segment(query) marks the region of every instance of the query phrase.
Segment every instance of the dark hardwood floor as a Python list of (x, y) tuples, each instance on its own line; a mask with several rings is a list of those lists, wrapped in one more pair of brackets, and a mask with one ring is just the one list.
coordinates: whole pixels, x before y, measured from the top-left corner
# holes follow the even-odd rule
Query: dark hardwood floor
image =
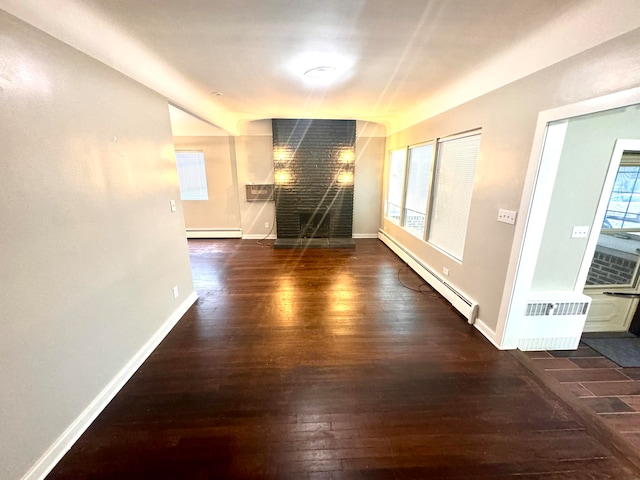
[(498, 351), (433, 291), (424, 286), (421, 293), (403, 287), (399, 281), (416, 288), (422, 281), (378, 240), (357, 240), (356, 250), (277, 250), (241, 240), (190, 241), (194, 282), (201, 297), (48, 477), (52, 479), (114, 478), (196, 479), (637, 479), (628, 463), (584, 425), (573, 410), (548, 391), (509, 353)]

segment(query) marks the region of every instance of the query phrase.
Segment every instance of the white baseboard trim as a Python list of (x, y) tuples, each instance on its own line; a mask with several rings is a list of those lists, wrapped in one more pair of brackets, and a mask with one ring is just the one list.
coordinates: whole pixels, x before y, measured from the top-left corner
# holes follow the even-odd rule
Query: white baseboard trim
[(242, 229), (186, 229), (186, 237), (189, 239), (197, 239), (199, 238), (203, 239), (210, 238), (242, 238)]
[(277, 238), (276, 234), (271, 234), (266, 236), (263, 234), (243, 234), (241, 238), (245, 240), (268, 240), (275, 239)]
[[(271, 234), (265, 237), (265, 234), (244, 234), (240, 237), (243, 239), (250, 240), (277, 239), (276, 234)], [(378, 239), (378, 233), (374, 233), (372, 234), (353, 234), (351, 238), (358, 239)]]
[(486, 337), (488, 341), (497, 348), (501, 350), (507, 350), (510, 348), (502, 348), (499, 344), (495, 339), (496, 335), (494, 330), (489, 327), (479, 318), (477, 318), (474, 324), (475, 328), (482, 333), (482, 335)]
[(436, 274), (434, 270), (430, 266), (426, 264), (409, 249), (392, 237), (386, 231), (380, 230), (378, 238), (386, 245), (415, 272), (449, 302), (457, 310), (467, 319), (468, 323), (473, 324), (477, 318), (479, 309), (479, 304), (462, 292), (453, 284)]
[(170, 316), (156, 332), (103, 389), (87, 407), (49, 448), (22, 478), (22, 480), (39, 480), (44, 479), (109, 403), (138, 369), (198, 298), (196, 292), (192, 292)]
[(354, 234), (353, 233), (352, 238), (357, 239), (377, 239), (378, 237), (378, 233), (366, 233), (362, 234)]

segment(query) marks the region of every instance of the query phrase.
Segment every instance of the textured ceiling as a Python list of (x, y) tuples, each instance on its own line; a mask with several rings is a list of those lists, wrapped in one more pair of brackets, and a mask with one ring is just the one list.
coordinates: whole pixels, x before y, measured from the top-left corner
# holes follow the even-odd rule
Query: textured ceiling
[[(408, 125), (561, 60), (632, 29), (640, 24), (640, 15), (629, 19), (629, 10), (638, 9), (638, 0), (236, 0), (51, 0), (54, 5), (45, 11), (37, 0), (0, 0), (0, 6), (167, 96), (173, 104), (233, 133), (242, 120), (274, 118), (349, 118), (380, 122), (395, 130)], [(302, 73), (311, 67), (328, 64), (338, 67), (339, 75), (330, 85), (313, 85), (304, 80)], [(599, 21), (603, 12), (609, 12), (606, 22)]]

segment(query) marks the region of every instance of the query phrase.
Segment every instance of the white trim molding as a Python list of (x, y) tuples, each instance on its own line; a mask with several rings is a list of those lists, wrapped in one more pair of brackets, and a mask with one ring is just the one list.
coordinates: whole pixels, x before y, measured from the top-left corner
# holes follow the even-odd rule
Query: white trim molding
[(469, 324), (473, 324), (477, 321), (479, 305), (467, 295), (455, 286), (436, 274), (432, 268), (425, 264), (411, 251), (383, 230), (380, 230), (378, 238), (390, 248), (394, 253), (450, 303), (457, 310), (466, 318)]
[(243, 237), (241, 229), (231, 228), (229, 229), (186, 229), (186, 237), (189, 239), (193, 239), (222, 238), (241, 238)]
[(377, 232), (375, 233), (354, 233), (352, 236), (353, 239), (376, 239), (378, 238), (378, 234)]
[(86, 408), (57, 439), (22, 478), (22, 480), (39, 480), (44, 479), (122, 388), (194, 303), (198, 297), (196, 292), (192, 292), (169, 317), (155, 333), (103, 389)]
[(484, 321), (479, 318), (477, 318), (474, 324), (475, 328), (487, 338), (492, 345), (501, 350), (505, 350), (496, 340), (496, 334), (495, 330), (491, 329)]

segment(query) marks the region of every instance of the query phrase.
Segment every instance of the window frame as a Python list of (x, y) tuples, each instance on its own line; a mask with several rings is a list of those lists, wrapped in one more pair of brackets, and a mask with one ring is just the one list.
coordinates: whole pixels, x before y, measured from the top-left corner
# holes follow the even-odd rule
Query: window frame
[[(435, 169), (436, 151), (436, 139), (424, 142), (408, 146), (407, 149), (405, 171), (405, 188), (402, 207), (403, 221), (402, 225), (403, 229), (426, 242), (429, 222), (433, 184), (433, 177)], [(425, 205), (424, 224), (421, 232), (412, 229), (406, 225), (406, 201), (409, 189), (410, 176), (411, 172), (411, 152), (416, 149), (427, 146), (432, 146), (430, 159), (429, 172), (429, 181), (427, 187), (427, 196)]]
[[(420, 239), (432, 247), (458, 263), (462, 263), (463, 253), (465, 243), (471, 204), (476, 175), (477, 164), (480, 158), (480, 143), (483, 129), (479, 128), (463, 132), (397, 148), (388, 151), (388, 161), (385, 181), (387, 182), (384, 203), (384, 218), (400, 227), (409, 234)], [(469, 199), (469, 206), (465, 207), (466, 220), (460, 253), (454, 251), (450, 252), (447, 248), (437, 244), (430, 237), (433, 230), (435, 197), (437, 193), (438, 185), (438, 169), (442, 161), (441, 152), (444, 143), (475, 136), (479, 137), (477, 151), (474, 159), (472, 180), (466, 193)], [(406, 224), (406, 203), (410, 176), (411, 150), (432, 144), (430, 172), (425, 217), (425, 224), (421, 234), (415, 230), (410, 228)], [(403, 175), (399, 221), (389, 216), (389, 195), (391, 179), (391, 163), (393, 153), (404, 151), (403, 162)]]
[[(611, 199), (616, 192), (612, 191), (615, 189), (615, 178), (614, 184), (607, 203), (602, 226), (600, 228), (598, 243), (594, 252), (594, 257), (600, 244), (601, 236), (636, 235), (640, 235), (640, 226), (636, 227), (624, 227), (624, 223), (630, 202), (625, 213), (625, 219), (622, 221), (623, 227), (607, 227), (604, 222), (607, 222), (607, 213), (610, 211)], [(609, 289), (617, 291), (623, 291), (632, 292), (636, 290), (640, 279), (640, 261), (637, 261), (630, 282), (625, 284), (621, 283), (595, 283), (585, 284), (585, 290), (598, 290)], [(640, 154), (637, 153), (629, 156), (622, 155), (616, 176), (619, 174), (622, 167), (640, 167)], [(593, 259), (592, 259), (587, 276), (587, 282), (593, 265)], [(640, 181), (640, 175), (637, 174), (634, 186)], [(619, 192), (622, 193), (629, 193), (633, 196), (636, 192)]]
[[(464, 246), (466, 242), (466, 234), (468, 223), (473, 192), (473, 186), (475, 182), (477, 163), (480, 157), (480, 145), (482, 129), (476, 129), (444, 137), (438, 138), (436, 142), (436, 150), (434, 162), (434, 171), (432, 181), (432, 189), (431, 194), (432, 198), (428, 221), (427, 232), (425, 238), (426, 242), (434, 248), (461, 264), (462, 263), (464, 251)], [(474, 159), (473, 174), (468, 194), (469, 196), (469, 205), (466, 209), (466, 218), (464, 232), (461, 249), (458, 257), (455, 252), (448, 251), (445, 247), (434, 242), (430, 237), (433, 231), (433, 223), (435, 220), (433, 210), (436, 205), (433, 197), (437, 192), (436, 184), (437, 180), (437, 170), (442, 161), (439, 154), (442, 150), (442, 144), (470, 137), (478, 136), (478, 144), (477, 153)]]
[[(175, 149), (176, 165), (176, 169), (178, 176), (178, 181), (181, 201), (209, 201), (208, 185), (206, 167), (206, 159), (202, 150), (187, 150)], [(180, 165), (181, 159), (179, 158), (180, 154), (197, 155), (195, 158), (197, 165), (198, 193), (194, 195), (188, 194), (186, 193), (194, 189), (183, 189), (185, 174), (184, 169), (181, 175)], [(181, 161), (185, 161), (184, 157)]]
[[(386, 178), (387, 185), (386, 186), (386, 191), (384, 209), (384, 215), (386, 219), (403, 228), (404, 214), (404, 207), (406, 191), (407, 174), (407, 155), (408, 147), (403, 147), (397, 149), (389, 150), (388, 155), (388, 166)], [(402, 179), (400, 183), (400, 205), (391, 204), (394, 206), (399, 208), (399, 218), (397, 220), (389, 215), (389, 206), (391, 203), (389, 200), (389, 195), (391, 188), (391, 170), (393, 157), (394, 153), (399, 153), (401, 151), (403, 155), (402, 160)]]
[[(621, 221), (623, 226), (617, 227), (606, 227), (604, 224), (609, 217), (608, 212), (613, 211), (608, 208), (611, 206), (611, 199), (614, 194), (624, 195), (629, 194), (632, 198), (639, 193), (635, 191), (629, 192), (616, 192), (612, 190), (605, 214), (604, 221), (601, 229), (613, 234), (618, 233), (640, 233), (640, 225), (636, 227), (625, 227), (624, 224), (628, 221), (626, 218), (629, 212), (629, 208), (632, 202), (627, 202), (627, 206), (624, 217)], [(635, 157), (635, 156), (623, 157), (621, 160), (618, 168), (618, 172), (616, 176), (619, 174), (622, 167), (627, 167), (640, 168), (640, 155)], [(637, 173), (634, 188), (640, 181), (640, 173)], [(635, 213), (639, 220), (640, 218), (640, 213)], [(615, 190), (615, 182), (613, 187)]]

